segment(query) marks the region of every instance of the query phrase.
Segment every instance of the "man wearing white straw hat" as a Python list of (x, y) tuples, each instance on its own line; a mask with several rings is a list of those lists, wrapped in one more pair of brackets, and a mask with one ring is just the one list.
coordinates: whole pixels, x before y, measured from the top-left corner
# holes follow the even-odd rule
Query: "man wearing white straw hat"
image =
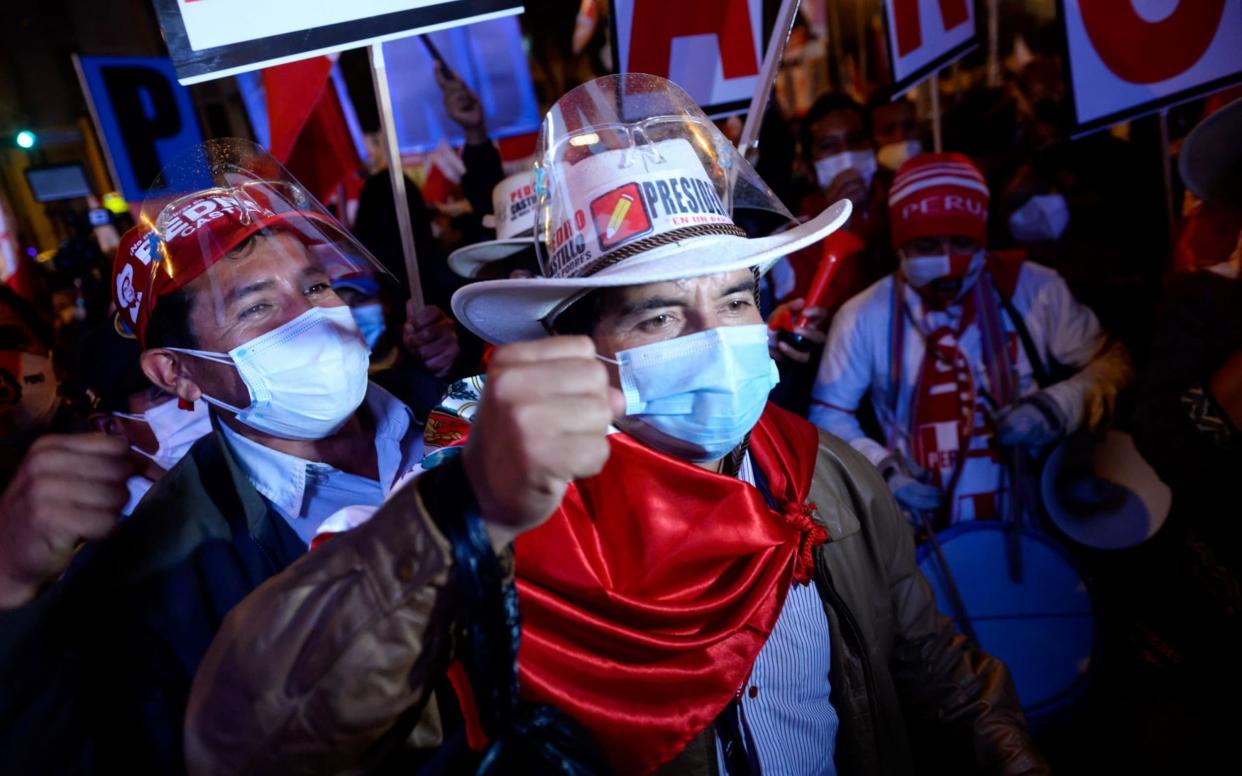
[[(803, 225), (753, 239), (735, 224), (794, 220), (685, 93), (662, 78), (630, 74), (593, 81), (563, 96), (543, 123), (535, 232), (543, 277), (479, 282), (457, 292), (453, 310), (464, 324), (498, 348), (464, 445), (396, 494), (366, 525), (331, 540), (241, 605), (225, 624), (196, 680), (188, 717), (187, 755), (213, 772), (257, 765), (281, 770), (369, 760), (381, 744), (428, 742), (427, 697), (462, 721), (457, 753), (521, 772), (588, 772), (564, 751), (594, 740), (611, 770), (620, 773), (912, 773), (915, 763), (944, 772), (1043, 773), (1005, 668), (951, 629), (916, 566), (911, 537), (879, 473), (847, 445), (765, 402), (776, 373), (755, 299), (757, 277), (782, 255), (820, 239), (847, 220), (850, 206), (840, 203)], [(495, 676), (480, 669), (482, 642), (461, 611), (488, 565), (462, 549), (461, 520), (482, 526), (504, 560), (515, 537), (513, 570), (521, 616), (520, 703), (497, 712)], [(409, 540), (411, 510), (443, 528), (436, 574), (357, 564), (369, 549)], [(288, 725), (290, 707), (337, 724)], [(447, 639), (436, 628), (453, 617), (464, 630)], [(567, 735), (554, 714), (565, 714), (582, 734)], [(524, 759), (533, 749), (545, 753), (540, 770)], [(434, 687), (448, 665), (452, 692)], [(361, 578), (366, 589), (401, 593), (353, 595)], [(523, 713), (524, 703), (559, 712)]]

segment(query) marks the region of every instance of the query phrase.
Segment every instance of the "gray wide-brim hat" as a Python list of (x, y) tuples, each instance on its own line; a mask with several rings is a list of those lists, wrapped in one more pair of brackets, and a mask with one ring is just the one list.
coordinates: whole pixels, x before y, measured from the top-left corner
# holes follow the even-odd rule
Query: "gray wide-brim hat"
[(1199, 123), (1184, 140), (1179, 156), (1179, 170), (1184, 183), (1199, 199), (1211, 204), (1229, 207), (1242, 207), (1242, 99), (1238, 99), (1221, 108)]

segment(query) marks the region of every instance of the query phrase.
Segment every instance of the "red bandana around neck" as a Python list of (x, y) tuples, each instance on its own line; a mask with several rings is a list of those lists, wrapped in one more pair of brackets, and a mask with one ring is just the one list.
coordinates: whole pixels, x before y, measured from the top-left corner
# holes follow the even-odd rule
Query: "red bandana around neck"
[(750, 437), (750, 453), (780, 510), (771, 509), (755, 486), (650, 450), (623, 433), (609, 436), (611, 455), (601, 474), (575, 483), (548, 522), (516, 540), (516, 570), (523, 629), (519, 665), (523, 698), (559, 706), (591, 731), (619, 773), (649, 774), (670, 760), (713, 721), (745, 681), (778, 616), (792, 580), (811, 581), (814, 547), (829, 537), (811, 518), (814, 506), (807, 504), (818, 448), (818, 431), (808, 423), (770, 404)]

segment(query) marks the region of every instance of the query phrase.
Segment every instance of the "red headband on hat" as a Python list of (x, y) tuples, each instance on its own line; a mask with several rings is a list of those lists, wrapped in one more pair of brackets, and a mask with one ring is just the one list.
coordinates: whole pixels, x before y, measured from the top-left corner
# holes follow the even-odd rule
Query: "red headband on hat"
[(328, 241), (328, 235), (341, 230), (331, 219), (316, 212), (295, 209), (269, 186), (249, 184), (243, 197), (228, 189), (205, 190), (178, 200), (173, 211), (160, 217), (161, 234), (144, 224), (133, 227), (122, 237), (114, 260), (112, 292), (118, 315), (144, 347), (147, 328), (157, 300), (184, 287), (249, 237), (265, 228), (290, 224), (291, 219), (307, 218), (323, 231), (322, 235), (290, 227), (290, 231), (309, 244)]
[(892, 245), (896, 248), (913, 239), (924, 237), (963, 236), (985, 243), (989, 194), (986, 182), (979, 171), (966, 156), (958, 153), (925, 154), (913, 157), (903, 164), (896, 175), (889, 194), (889, 210), (892, 233)]

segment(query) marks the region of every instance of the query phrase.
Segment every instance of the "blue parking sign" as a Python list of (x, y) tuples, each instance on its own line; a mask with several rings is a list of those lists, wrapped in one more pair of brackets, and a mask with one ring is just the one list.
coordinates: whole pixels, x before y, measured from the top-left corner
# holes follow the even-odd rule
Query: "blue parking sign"
[(143, 200), (148, 186), (153, 182), (165, 165), (202, 142), (202, 136), (188, 90), (178, 83), (171, 59), (161, 57), (104, 57), (84, 56), (79, 58), (84, 88), (91, 103), (105, 149), (116, 175), (124, 197), (131, 202)]

